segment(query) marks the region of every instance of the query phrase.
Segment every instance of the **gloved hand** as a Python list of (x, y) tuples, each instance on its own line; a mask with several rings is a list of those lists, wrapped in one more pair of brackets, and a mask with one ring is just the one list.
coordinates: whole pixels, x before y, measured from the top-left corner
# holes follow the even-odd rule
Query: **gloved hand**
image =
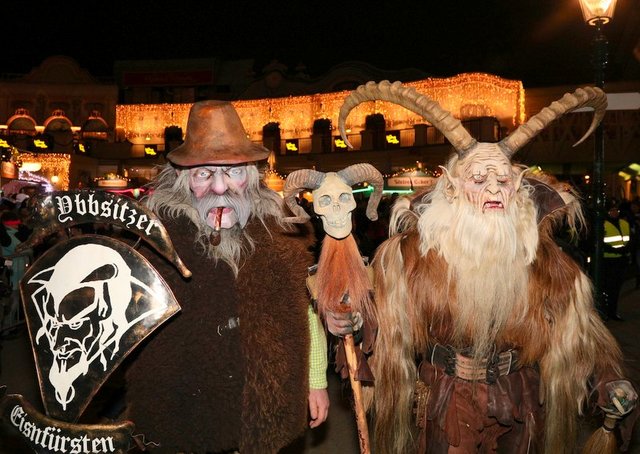
[(636, 406), (638, 395), (632, 384), (626, 380), (615, 380), (605, 384), (609, 399), (609, 404), (601, 408), (607, 413), (616, 416), (622, 417), (632, 411)]
[(363, 324), (363, 316), (358, 312), (335, 312), (327, 310), (325, 314), (325, 322), (330, 333), (339, 337), (343, 337), (349, 334), (352, 334), (360, 330)]

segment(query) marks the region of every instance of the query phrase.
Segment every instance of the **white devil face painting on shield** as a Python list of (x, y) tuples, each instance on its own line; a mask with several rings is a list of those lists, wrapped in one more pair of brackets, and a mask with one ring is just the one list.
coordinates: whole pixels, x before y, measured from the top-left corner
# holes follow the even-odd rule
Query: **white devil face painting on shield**
[[(49, 374), (49, 380), (55, 389), (56, 399), (64, 409), (75, 393), (73, 382), (80, 376), (86, 374), (91, 363), (98, 360), (105, 371), (109, 362), (118, 351), (120, 339), (131, 325), (126, 316), (126, 310), (132, 296), (132, 281), (146, 289), (145, 284), (132, 277), (131, 270), (117, 251), (95, 244), (87, 244), (72, 249), (51, 269), (44, 270), (28, 282), (41, 284), (40, 290), (33, 294), (33, 302), (38, 308), (43, 323), (35, 339), (38, 344), (45, 338), (52, 352), (53, 360)], [(40, 280), (44, 274), (50, 274), (49, 280)], [(85, 267), (76, 266), (82, 261)], [(150, 311), (141, 317), (151, 315)]]
[(177, 309), (170, 308), (173, 296), (162, 280), (151, 269), (145, 259), (134, 250), (117, 241), (103, 237), (83, 238), (67, 242), (47, 253), (46, 263), (29, 270), (22, 284), (29, 289), (28, 299), (29, 303), (25, 305), (44, 398), (48, 413), (77, 417), (97, 389), (140, 339)]

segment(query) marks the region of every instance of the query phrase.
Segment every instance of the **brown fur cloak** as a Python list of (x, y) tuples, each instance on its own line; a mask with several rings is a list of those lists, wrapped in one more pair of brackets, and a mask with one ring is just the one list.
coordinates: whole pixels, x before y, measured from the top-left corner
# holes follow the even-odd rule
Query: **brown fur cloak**
[[(194, 226), (185, 219), (164, 221), (180, 256), (194, 275), (186, 281), (167, 262), (145, 253), (169, 284), (182, 308), (180, 312), (155, 332), (140, 349), (127, 371), (127, 415), (136, 425), (136, 433), (143, 433), (148, 441), (160, 443), (159, 452), (215, 452), (238, 449), (243, 453), (275, 453), (302, 433), (307, 423), (309, 336), (307, 318), (308, 296), (304, 285), (307, 269), (313, 260), (309, 250), (313, 236), (283, 232), (275, 223), (269, 225), (270, 233), (258, 222), (250, 222), (246, 228), (256, 242), (256, 251), (241, 265), (237, 280), (225, 262), (215, 263), (193, 250)], [(240, 317), (239, 328), (229, 329), (224, 327), (232, 317)]]
[[(535, 423), (529, 425), (533, 444), (536, 440), (545, 452), (562, 453), (573, 452), (577, 431), (577, 416), (593, 398), (602, 406), (606, 403), (603, 383), (621, 378), (621, 353), (614, 338), (601, 321), (593, 305), (590, 282), (577, 263), (554, 242), (553, 231), (576, 205), (558, 203), (545, 213), (537, 199), (539, 240), (535, 261), (528, 267), (528, 306), (525, 313), (515, 313), (497, 335), (495, 342), (498, 352), (513, 348), (521, 352), (518, 361), (526, 375), (519, 384), (519, 375), (502, 377), (493, 385), (487, 385), (490, 403), (487, 413), (506, 425), (521, 424), (529, 414)], [(446, 452), (449, 444), (457, 445), (455, 406), (448, 404), (455, 383), (462, 381), (440, 373), (430, 384), (431, 393), (424, 417), (447, 436), (439, 451), (432, 444), (439, 441), (432, 436), (419, 447), (414, 446), (412, 406), (417, 375), (416, 358), (425, 358), (430, 347), (436, 344), (447, 345), (452, 341), (452, 320), (455, 310), (456, 282), (447, 283), (448, 264), (434, 249), (421, 256), (418, 226), (415, 220), (403, 231), (391, 237), (377, 250), (374, 262), (376, 289), (375, 299), (379, 327), (378, 336), (370, 364), (375, 377), (375, 385), (366, 396), (376, 416), (376, 444), (378, 452), (396, 454), (424, 449), (426, 444), (431, 444), (431, 452)], [(525, 439), (521, 446), (510, 445), (510, 452), (532, 452)], [(541, 384), (538, 404), (537, 384)], [(509, 278), (507, 273), (495, 279)]]

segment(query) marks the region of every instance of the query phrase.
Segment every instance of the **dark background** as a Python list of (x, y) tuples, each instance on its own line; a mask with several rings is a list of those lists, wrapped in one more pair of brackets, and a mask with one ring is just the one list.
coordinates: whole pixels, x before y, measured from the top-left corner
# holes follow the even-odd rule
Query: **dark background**
[[(333, 65), (350, 60), (364, 61), (382, 69), (418, 68), (435, 77), (445, 77), (464, 72), (480, 71), (523, 81), (526, 87), (587, 83), (593, 82), (594, 76), (589, 62), (594, 29), (583, 22), (578, 0), (480, 1), (341, 1), (269, 1), (249, 0), (149, 1), (132, 0), (104, 2), (5, 2), (1, 11), (3, 45), (0, 73), (26, 73), (50, 55), (69, 55), (96, 76), (111, 76), (115, 60), (176, 59), (189, 58), (256, 59), (256, 74), (272, 59), (277, 59), (292, 68), (303, 62), (310, 77), (319, 77)], [(606, 74), (606, 81), (640, 79), (640, 62), (632, 53), (640, 39), (640, 0), (619, 0), (614, 19), (604, 30), (609, 40), (610, 61)]]

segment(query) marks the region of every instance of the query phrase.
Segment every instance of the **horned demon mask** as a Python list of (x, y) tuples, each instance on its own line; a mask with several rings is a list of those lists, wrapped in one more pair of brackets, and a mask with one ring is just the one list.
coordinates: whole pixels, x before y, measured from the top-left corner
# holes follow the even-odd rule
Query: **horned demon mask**
[(446, 137), (457, 153), (458, 159), (451, 168), (443, 168), (444, 176), (448, 181), (447, 194), (450, 201), (462, 195), (481, 212), (504, 210), (513, 193), (519, 188), (523, 172), (511, 167), (511, 157), (555, 120), (576, 109), (584, 107), (592, 107), (595, 112), (589, 129), (574, 146), (582, 142), (593, 132), (604, 116), (607, 105), (606, 93), (596, 87), (586, 87), (567, 94), (539, 112), (498, 143), (477, 142), (464, 127), (459, 119), (455, 118), (435, 101), (410, 87), (405, 87), (399, 82), (383, 81), (379, 83), (369, 82), (359, 87), (347, 97), (339, 113), (339, 128), (344, 141), (351, 147), (345, 132), (346, 119), (350, 111), (362, 102), (378, 100), (387, 101), (400, 105), (421, 116), (430, 123)]

